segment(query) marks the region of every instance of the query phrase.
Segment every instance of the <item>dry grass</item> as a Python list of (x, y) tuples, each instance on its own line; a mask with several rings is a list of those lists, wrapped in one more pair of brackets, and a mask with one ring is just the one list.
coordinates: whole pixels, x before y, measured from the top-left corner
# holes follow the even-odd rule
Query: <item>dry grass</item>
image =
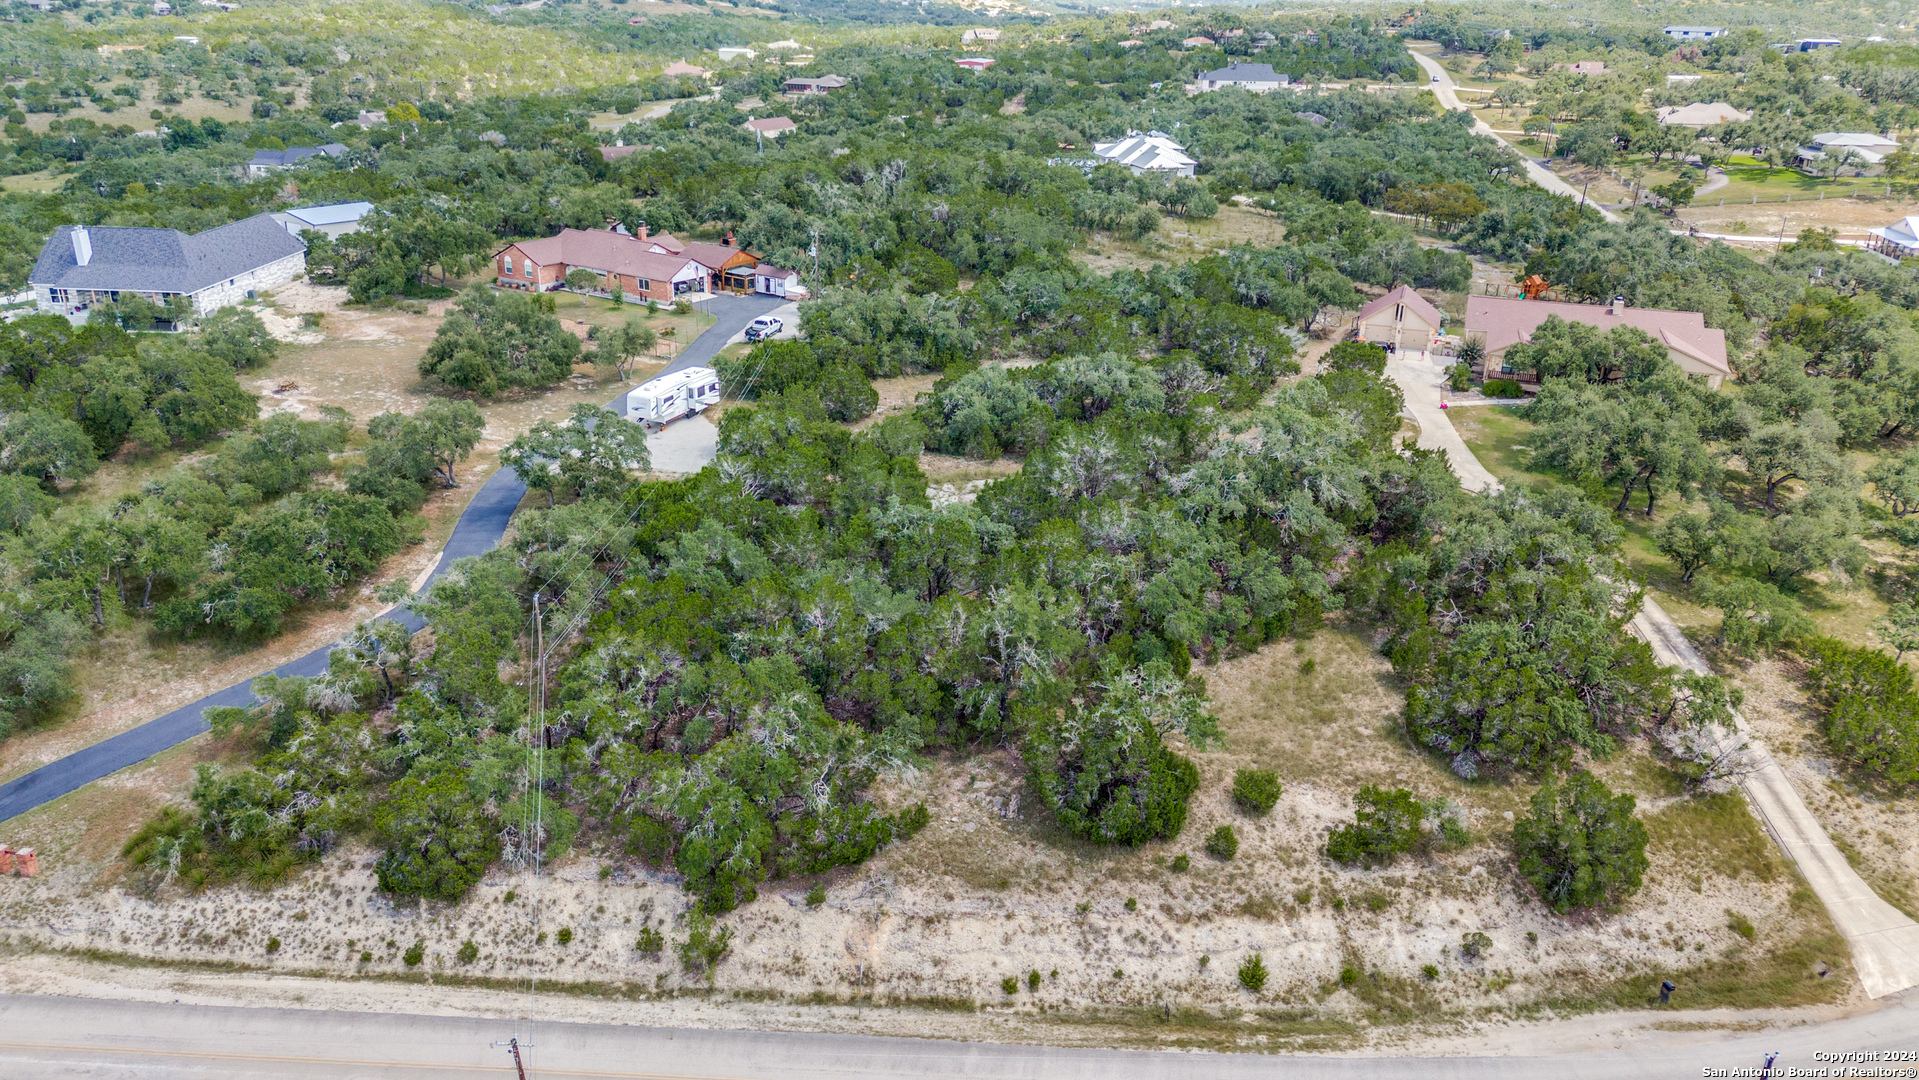
[(1719, 794), (1678, 801), (1644, 818), (1654, 850), (1677, 865), (1692, 867), (1701, 874), (1708, 872), (1731, 879), (1747, 877), (1764, 882), (1774, 881), (1787, 867), (1784, 858), (1764, 832), (1744, 799), (1735, 794)]
[[(1421, 794), (1473, 798), (1480, 788), (1464, 783), (1412, 748), (1403, 735), (1400, 717), (1405, 689), (1388, 664), (1357, 632), (1333, 627), (1304, 640), (1273, 644), (1256, 653), (1223, 662), (1203, 671), (1233, 761), (1276, 770), (1285, 782), (1311, 784), (1343, 795), (1366, 783), (1426, 788)], [(1494, 797), (1498, 810), (1510, 809), (1508, 798)]]
[[(459, 468), (460, 487), (434, 491), (423, 509), (422, 539), (386, 561), (360, 588), (293, 610), (283, 635), (261, 646), (236, 646), (214, 641), (178, 641), (152, 632), (146, 623), (131, 623), (110, 627), (75, 658), (76, 701), (55, 721), (0, 742), (0, 780), (10, 779), (338, 639), (356, 623), (384, 610), (371, 593), (388, 580), (412, 580), (434, 563), (467, 502), (497, 467), (497, 450), (535, 423), (564, 417), (576, 403), (606, 403), (625, 385), (599, 379), (590, 365), (581, 365), (574, 378), (548, 390), (518, 392), (480, 405), (488, 423), (474, 455)], [(434, 397), (418, 380), (416, 363), (435, 333), (448, 301), (429, 305), (425, 314), (343, 306), (344, 290), (298, 283), (278, 289), (263, 314), (277, 332), (305, 339), (303, 343), (283, 344), (278, 357), (263, 369), (241, 375), (242, 385), (261, 395), (263, 413), (289, 412), (315, 419), (321, 406), (345, 407), (361, 424), (380, 411), (416, 412)], [(192, 456), (170, 452), (112, 461), (69, 496), (90, 505), (105, 505)], [(577, 321), (618, 315), (606, 301), (588, 302), (562, 293), (562, 316)], [(710, 316), (660, 314), (651, 320), (661, 327), (674, 326), (684, 341), (712, 322)], [(323, 313), (319, 333), (297, 329), (301, 312)], [(635, 365), (634, 380), (644, 380), (662, 365)], [(291, 381), (298, 389), (279, 394), (276, 388)]]
[(0, 189), (9, 192), (23, 192), (44, 193), (59, 189), (66, 182), (67, 176), (51, 170), (42, 170), (37, 172), (18, 174), (0, 178)]
[[(154, 130), (161, 122), (150, 117), (150, 112), (156, 108), (168, 114), (191, 120), (210, 118), (230, 123), (244, 122), (251, 119), (251, 104), (229, 104), (192, 93), (190, 85), (181, 87), (182, 102), (172, 105), (159, 105), (158, 79), (138, 80), (116, 77), (114, 84), (132, 83), (141, 87), (141, 98), (135, 105), (117, 107), (109, 113), (89, 100), (77, 108), (71, 108), (63, 115), (48, 113), (27, 114), (27, 128), (36, 133), (46, 133), (51, 120), (89, 120), (102, 125), (128, 125), (137, 130)], [(303, 91), (298, 95), (297, 106), (304, 107), (307, 103)], [(181, 33), (193, 33), (187, 29), (180, 29)]]
[(1128, 240), (1106, 233), (1094, 233), (1096, 239), (1078, 251), (1076, 257), (1091, 270), (1108, 274), (1119, 269), (1144, 269), (1156, 265), (1184, 262), (1224, 252), (1234, 244), (1275, 245), (1284, 238), (1284, 226), (1273, 213), (1234, 203), (1224, 203), (1215, 217), (1207, 219), (1164, 218), (1156, 233), (1141, 240)]
[[(1181, 836), (1132, 849), (1096, 847), (1065, 834), (1031, 798), (1022, 761), (1010, 747), (939, 755), (878, 785), (882, 806), (925, 801), (933, 816), (925, 831), (860, 867), (764, 885), (760, 900), (727, 917), (739, 936), (714, 985), (735, 999), (812, 1005), (789, 1025), (829, 1024), (833, 1008), (857, 1000), (889, 1008), (891, 1034), (946, 1033), (948, 1019), (988, 1012), (1005, 1020), (995, 1037), (1112, 1045), (1266, 1049), (1348, 1049), (1448, 1030), (1478, 1014), (1640, 1006), (1647, 979), (1670, 974), (1687, 987), (1764, 976), (1741, 1000), (1754, 1004), (1815, 1000), (1795, 978), (1809, 948), (1837, 969), (1792, 903), (1792, 883), (1698, 874), (1685, 849), (1657, 845), (1648, 887), (1618, 914), (1556, 919), (1531, 900), (1503, 848), (1504, 809), (1520, 807), (1520, 787), (1462, 784), (1403, 743), (1395, 722), (1400, 690), (1364, 638), (1335, 627), (1201, 670), (1228, 738), (1225, 748), (1193, 753), (1203, 779)], [(239, 886), (133, 905), (98, 891), (116, 875), (115, 849), (160, 802), (182, 790), (193, 763), (220, 758), (222, 749), (201, 738), (19, 820), (13, 835), (52, 854), (40, 880), (0, 882), (0, 908), (17, 928), (15, 947), (94, 950), (108, 962), (415, 981), (412, 1000), (452, 1009), (461, 992), (533, 974), (586, 1009), (708, 993), (702, 980), (631, 950), (637, 927), (651, 922), (676, 942), (686, 898), (671, 878), (619, 856), (570, 855), (541, 887), (541, 925), (575, 927), (572, 946), (533, 945), (526, 882), (498, 869), (463, 904), (395, 907), (373, 889), (371, 851), (344, 849), (270, 893)], [(1469, 805), (1478, 842), (1463, 852), (1415, 856), (1377, 871), (1342, 870), (1319, 858), (1326, 828), (1350, 816), (1349, 791), (1364, 782), (1402, 785)], [(1230, 802), (1231, 771), (1250, 763), (1279, 769), (1287, 788), (1271, 815), (1251, 818)], [(1233, 977), (1238, 962), (1258, 950), (1275, 974), (1263, 993), (1249, 996)], [(1225, 863), (1199, 852), (1200, 838), (1225, 823), (1241, 834), (1239, 857)], [(1486, 931), (1496, 944), (1484, 961), (1463, 960), (1457, 946), (1465, 931)], [(409, 971), (386, 940), (427, 942), (427, 967)], [(1723, 909), (1736, 906), (1760, 929), (1756, 946), (1728, 929)], [(1041, 989), (1003, 995), (1000, 979), (1040, 970)], [(315, 1002), (336, 1000), (362, 984), (311, 982)], [(469, 938), (482, 949), (473, 965), (457, 965), (452, 954)], [(1847, 992), (1843, 976), (1815, 987), (1828, 998)], [(828, 899), (816, 908), (800, 899), (817, 882)], [(268, 934), (286, 943), (276, 956), (262, 951)], [(1350, 965), (1361, 977), (1343, 988), (1338, 973)], [(1182, 874), (1169, 866), (1182, 853), (1194, 864)]]
[(929, 481), (958, 484), (976, 480), (991, 480), (1018, 474), (1023, 464), (1020, 459), (1003, 457), (991, 462), (975, 459), (942, 454), (926, 451), (919, 456), (919, 467)]
[(941, 377), (939, 373), (922, 374), (873, 380), (873, 386), (879, 398), (873, 414), (850, 426), (855, 430), (863, 430), (890, 417), (913, 413), (922, 395), (929, 394)]

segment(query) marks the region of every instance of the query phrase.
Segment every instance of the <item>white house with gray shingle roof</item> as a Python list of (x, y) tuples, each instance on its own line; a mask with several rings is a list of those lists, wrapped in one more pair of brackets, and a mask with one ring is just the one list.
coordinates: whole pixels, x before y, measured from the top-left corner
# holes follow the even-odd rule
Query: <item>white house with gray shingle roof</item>
[(171, 296), (185, 296), (202, 316), (245, 299), (250, 293), (283, 285), (305, 270), (305, 244), (267, 213), (191, 235), (171, 229), (98, 226), (60, 226), (46, 243), (28, 279), (40, 309), (70, 316), (87, 310), (91, 305), (132, 293), (162, 304)]
[(1198, 75), (1195, 85), (1195, 92), (1210, 92), (1235, 86), (1255, 93), (1268, 93), (1291, 86), (1290, 74), (1278, 72), (1269, 64), (1235, 63), (1226, 67)]

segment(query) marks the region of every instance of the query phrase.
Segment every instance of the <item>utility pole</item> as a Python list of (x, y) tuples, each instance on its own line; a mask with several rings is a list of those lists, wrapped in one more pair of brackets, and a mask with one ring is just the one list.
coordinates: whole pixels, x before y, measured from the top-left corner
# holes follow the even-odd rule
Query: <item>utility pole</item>
[(492, 1044), (493, 1046), (507, 1048), (514, 1061), (519, 1080), (527, 1080), (527, 1076), (520, 1051), (520, 1045), (516, 1036), (503, 1043), (497, 1042)]

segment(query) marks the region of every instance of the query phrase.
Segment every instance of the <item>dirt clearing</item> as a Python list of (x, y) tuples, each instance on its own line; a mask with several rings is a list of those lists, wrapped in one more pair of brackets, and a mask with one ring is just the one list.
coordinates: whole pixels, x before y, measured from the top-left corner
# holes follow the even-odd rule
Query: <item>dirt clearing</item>
[[(1374, 1048), (1479, 1030), (1489, 1017), (1556, 1015), (1643, 1005), (1663, 976), (1694, 989), (1689, 1008), (1852, 1003), (1845, 950), (1742, 808), (1734, 816), (1671, 796), (1653, 765), (1626, 753), (1605, 767), (1609, 781), (1637, 792), (1654, 838), (1649, 885), (1618, 913), (1563, 920), (1544, 911), (1516, 875), (1505, 839), (1526, 787), (1461, 782), (1406, 744), (1395, 720), (1402, 690), (1366, 640), (1335, 627), (1201, 670), (1226, 734), (1225, 748), (1192, 753), (1203, 782), (1179, 837), (1130, 849), (1096, 848), (1065, 834), (1036, 802), (1015, 752), (935, 757), (883, 777), (875, 795), (887, 805), (924, 800), (933, 816), (925, 831), (857, 868), (765, 883), (759, 899), (723, 919), (737, 934), (703, 1005), (708, 980), (682, 971), (672, 947), (684, 937), (688, 899), (673, 874), (611, 852), (568, 855), (539, 886), (538, 941), (530, 881), (499, 867), (460, 904), (395, 904), (375, 888), (371, 849), (338, 850), (271, 892), (231, 885), (192, 896), (165, 887), (153, 898), (100, 884), (122, 878), (111, 853), (161, 798), (177, 798), (191, 763), (219, 755), (204, 738), (11, 823), (8, 840), (42, 850), (41, 878), (0, 880), (0, 922), (16, 950), (88, 949), (164, 962), (217, 962), (338, 980), (307, 985), (310, 1003), (367, 1001), (374, 980), (430, 975), (436, 986), (410, 986), (410, 1009), (484, 1009), (479, 990), (538, 976), (585, 1010), (618, 1007), (744, 1023), (728, 998), (813, 1005), (785, 1021), (809, 1029), (845, 1022), (835, 1003), (893, 1004), (891, 1034), (959, 1035), (988, 1014), (1012, 1024), (996, 1037), (1129, 1045), (1328, 1050)], [(1465, 806), (1475, 840), (1460, 851), (1411, 856), (1380, 870), (1340, 869), (1319, 855), (1328, 828), (1351, 818), (1350, 795), (1361, 782), (1403, 786)], [(1227, 793), (1234, 769), (1253, 763), (1278, 770), (1286, 790), (1270, 816), (1248, 817)], [(1240, 834), (1238, 857), (1224, 862), (1201, 851), (1202, 838), (1223, 824)], [(1274, 975), (1257, 995), (1239, 985), (1236, 970), (1258, 953)], [(42, 955), (18, 962), (52, 988), (73, 974)], [(1122, 1017), (1177, 1005), (1181, 1023), (1141, 1028)], [(668, 949), (654, 956), (633, 947), (642, 926), (665, 933)], [(1462, 935), (1478, 931), (1494, 942), (1480, 957), (1461, 952)], [(1701, 857), (1717, 850), (1763, 853), (1748, 860)], [(417, 941), (425, 959), (417, 970), (401, 954)]]

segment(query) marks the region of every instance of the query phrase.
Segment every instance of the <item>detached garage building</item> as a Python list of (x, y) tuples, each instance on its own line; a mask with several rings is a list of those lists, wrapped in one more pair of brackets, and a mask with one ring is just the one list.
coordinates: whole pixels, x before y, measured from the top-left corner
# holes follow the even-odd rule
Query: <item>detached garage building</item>
[(1410, 287), (1402, 285), (1362, 307), (1356, 321), (1356, 335), (1358, 340), (1384, 345), (1391, 345), (1395, 349), (1425, 350), (1440, 333), (1444, 320), (1443, 315)]
[(810, 294), (801, 282), (801, 275), (794, 271), (776, 267), (769, 263), (760, 263), (753, 270), (754, 292), (763, 295), (775, 296), (797, 300), (807, 298)]
[(72, 316), (86, 311), (95, 303), (120, 300), (123, 294), (134, 294), (163, 305), (172, 296), (186, 296), (197, 314), (204, 315), (237, 303), (258, 291), (278, 287), (305, 271), (306, 245), (269, 214), (261, 214), (190, 236), (173, 229), (96, 226), (60, 226), (46, 243), (28, 279), (41, 310)]

